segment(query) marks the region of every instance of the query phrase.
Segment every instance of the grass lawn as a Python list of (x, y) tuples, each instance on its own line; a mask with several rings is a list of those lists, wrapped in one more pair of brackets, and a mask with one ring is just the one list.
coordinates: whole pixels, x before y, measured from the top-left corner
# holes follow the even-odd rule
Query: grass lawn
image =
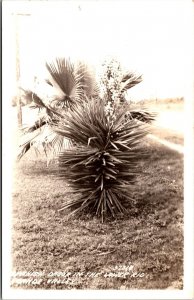
[[(13, 266), (13, 271), (20, 272), (28, 272), (32, 274), (16, 273), (12, 278), (12, 287), (40, 289), (156, 289), (175, 288), (182, 289), (183, 267), (183, 156), (149, 140), (146, 140), (144, 146), (150, 155), (150, 159), (140, 161), (142, 172), (134, 189), (134, 196), (137, 206), (130, 209), (128, 215), (124, 217), (120, 216), (117, 220), (108, 220), (102, 224), (99, 220), (88, 215), (75, 219), (68, 217), (67, 211), (57, 212), (66, 200), (71, 197), (67, 183), (57, 179), (52, 173), (52, 166), (47, 167), (44, 159), (34, 158), (33, 153), (29, 153), (15, 166), (13, 196), (13, 226), (12, 230), (13, 238), (12, 252)], [(36, 277), (32, 272), (38, 272)]]

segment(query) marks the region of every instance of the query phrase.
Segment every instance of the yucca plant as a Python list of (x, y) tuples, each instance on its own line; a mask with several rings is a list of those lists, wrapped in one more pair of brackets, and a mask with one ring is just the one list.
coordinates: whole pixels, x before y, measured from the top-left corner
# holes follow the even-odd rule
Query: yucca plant
[(147, 133), (145, 126), (133, 119), (125, 118), (126, 105), (115, 105), (113, 115), (107, 114), (105, 107), (105, 100), (98, 98), (85, 102), (84, 105), (79, 105), (72, 111), (65, 113), (65, 115), (59, 118), (57, 124), (53, 124), (53, 128), (58, 134), (75, 141), (75, 146), (70, 150), (64, 150), (59, 156), (59, 176), (63, 179), (68, 181), (73, 193), (77, 195), (73, 200), (71, 199), (67, 201), (62, 209), (72, 208), (72, 214), (77, 214), (83, 211), (90, 211), (95, 213), (103, 222), (106, 215), (112, 215), (114, 218), (119, 213), (123, 214), (127, 212), (127, 203), (133, 203), (132, 190), (131, 188), (135, 181), (139, 171), (138, 164), (139, 159), (144, 155), (138, 146), (142, 139)]
[(105, 100), (105, 102), (110, 103), (111, 106), (114, 105), (114, 102), (125, 103), (126, 101), (125, 96), (125, 92), (142, 81), (142, 76), (133, 72), (127, 72), (122, 69), (120, 62), (115, 59), (111, 59), (104, 62), (100, 81), (101, 83), (101, 88), (103, 93), (103, 97)]
[(53, 97), (47, 97), (42, 93), (38, 93), (30, 90), (26, 91), (28, 98), (31, 97), (32, 101), (32, 107), (37, 108), (41, 111), (33, 125), (23, 128), (24, 135), (23, 137), (23, 141), (20, 145), (20, 150), (18, 156), (19, 160), (33, 145), (37, 150), (41, 144), (46, 154), (50, 152), (54, 158), (63, 148), (71, 145), (70, 141), (57, 134), (52, 130), (51, 123), (55, 122), (57, 116), (63, 114), (63, 112), (69, 109), (73, 110), (76, 105), (82, 103), (85, 99), (85, 97), (90, 97), (98, 94), (98, 89), (94, 75), (87, 65), (81, 62), (73, 63), (69, 59), (63, 58), (55, 58), (57, 59), (50, 63), (46, 63), (46, 67), (48, 71), (49, 77), (46, 81), (48, 85), (53, 88)]
[(131, 106), (126, 99), (126, 93), (129, 89), (138, 84), (142, 82), (142, 76), (133, 72), (127, 72), (123, 70), (120, 63), (116, 59), (112, 59), (104, 62), (103, 67), (103, 71), (102, 71), (100, 83), (101, 83), (101, 88), (106, 107), (110, 114), (113, 113), (115, 103), (120, 104), (125, 104), (126, 113), (125, 116), (127, 118), (132, 118), (146, 123), (150, 123), (154, 120), (156, 115), (150, 112), (145, 108), (141, 108), (136, 105), (132, 104)]

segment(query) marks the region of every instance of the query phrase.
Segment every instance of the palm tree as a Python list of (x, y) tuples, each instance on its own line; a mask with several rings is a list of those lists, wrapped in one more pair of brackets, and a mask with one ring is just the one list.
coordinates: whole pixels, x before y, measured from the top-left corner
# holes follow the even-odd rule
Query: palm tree
[(45, 64), (49, 74), (49, 78), (45, 80), (49, 85), (53, 87), (53, 91), (57, 91), (57, 96), (56, 94), (51, 98), (42, 97), (36, 92), (28, 90), (26, 93), (27, 97), (32, 99), (32, 108), (37, 108), (41, 111), (41, 115), (39, 115), (37, 121), (31, 126), (23, 128), (24, 136), (24, 141), (20, 146), (20, 150), (18, 156), (18, 160), (33, 146), (42, 145), (46, 155), (50, 150), (54, 157), (59, 153), (64, 146), (66, 147), (70, 145), (70, 142), (54, 132), (50, 124), (55, 121), (56, 117), (62, 114), (68, 109), (73, 110), (76, 105), (83, 102), (87, 96), (88, 97), (95, 96), (98, 92), (98, 88), (93, 74), (87, 65), (81, 62), (73, 64), (70, 59), (60, 58), (56, 58), (56, 60)]

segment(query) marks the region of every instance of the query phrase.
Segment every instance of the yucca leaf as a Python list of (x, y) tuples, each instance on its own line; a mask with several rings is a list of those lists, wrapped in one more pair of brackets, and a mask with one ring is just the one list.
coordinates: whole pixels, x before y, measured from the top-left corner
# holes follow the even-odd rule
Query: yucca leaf
[(131, 72), (130, 72), (126, 74), (125, 74), (122, 79), (121, 82), (121, 87), (120, 91), (123, 92), (129, 89), (142, 81), (142, 77), (141, 75), (137, 75)]

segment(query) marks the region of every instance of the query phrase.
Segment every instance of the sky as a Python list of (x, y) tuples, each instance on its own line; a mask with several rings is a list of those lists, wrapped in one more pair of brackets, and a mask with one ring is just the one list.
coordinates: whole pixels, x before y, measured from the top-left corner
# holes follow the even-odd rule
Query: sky
[(115, 57), (120, 61), (124, 69), (136, 72), (143, 75), (143, 82), (130, 90), (129, 97), (134, 99), (183, 97), (188, 87), (189, 78), (191, 74), (192, 54), (192, 1), (186, 0), (135, 0), (105, 0), (101, 1), (89, 0), (75, 1), (71, 0), (43, 1), (36, 0), (32, 1), (5, 1), (3, 9), (5, 13), (3, 21), (4, 32), (7, 33), (5, 40), (5, 46), (8, 50), (10, 67), (15, 68), (15, 26), (13, 14), (30, 14), (30, 16), (18, 16), (20, 48), (21, 80), (23, 85), (30, 85), (33, 76), (37, 74), (44, 77), (45, 60), (53, 59), (57, 56), (69, 56), (73, 59), (82, 59), (99, 69), (103, 61), (108, 57)]

